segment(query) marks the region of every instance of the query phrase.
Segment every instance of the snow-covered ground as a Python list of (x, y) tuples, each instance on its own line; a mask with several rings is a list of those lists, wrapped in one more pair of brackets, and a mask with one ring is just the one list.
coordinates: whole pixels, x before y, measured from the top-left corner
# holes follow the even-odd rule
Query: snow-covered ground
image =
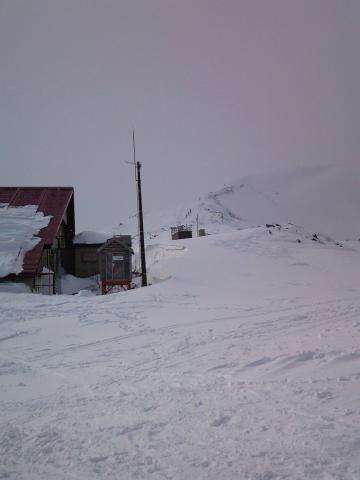
[(301, 229), (290, 226), (286, 228), (254, 228), (189, 240), (152, 245), (149, 253), (152, 263), (149, 274), (162, 281), (150, 287), (107, 296), (53, 296), (0, 293), (0, 478), (33, 480), (46, 479), (145, 479), (358, 480), (360, 476), (360, 288), (359, 280), (360, 243), (338, 245), (323, 238), (318, 241)]

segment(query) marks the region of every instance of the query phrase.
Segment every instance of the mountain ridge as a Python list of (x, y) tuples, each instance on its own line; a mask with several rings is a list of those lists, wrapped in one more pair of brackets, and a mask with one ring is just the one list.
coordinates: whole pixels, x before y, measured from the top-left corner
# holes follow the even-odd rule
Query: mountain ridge
[[(151, 241), (155, 238), (170, 238), (170, 227), (182, 224), (191, 225), (194, 232), (199, 219), (199, 227), (212, 234), (262, 225), (269, 223), (294, 223), (300, 225), (313, 232), (331, 236), (339, 240), (356, 239), (360, 238), (360, 168), (331, 165), (301, 167), (241, 177), (215, 191), (210, 192), (175, 208), (166, 209), (162, 211), (145, 213), (144, 223), (147, 240)], [(114, 228), (113, 233), (131, 233), (136, 236), (137, 226), (137, 219), (136, 215)]]

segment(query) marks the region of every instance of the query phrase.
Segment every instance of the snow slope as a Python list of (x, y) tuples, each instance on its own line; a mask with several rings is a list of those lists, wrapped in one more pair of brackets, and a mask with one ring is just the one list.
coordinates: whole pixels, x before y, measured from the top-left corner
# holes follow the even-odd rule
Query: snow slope
[(102, 297), (19, 295), (0, 293), (0, 478), (33, 480), (46, 479), (152, 479), (351, 480), (360, 479), (360, 296), (359, 273), (360, 251), (358, 242), (340, 246), (321, 237), (319, 242), (300, 228), (289, 226), (279, 229), (254, 228), (151, 247), (153, 266), (164, 281), (150, 287)]
[(9, 274), (17, 274), (21, 272), (23, 263), (24, 254), (31, 249), (41, 240), (36, 236), (42, 228), (47, 226), (52, 216), (46, 216), (41, 212), (37, 212), (38, 205), (29, 205), (18, 207), (9, 207), (8, 204), (0, 204), (0, 278), (5, 277)]
[[(262, 225), (275, 222), (281, 224), (291, 222), (303, 226), (309, 230), (326, 234), (341, 240), (360, 238), (360, 168), (334, 166), (306, 167), (289, 170), (245, 177), (230, 183), (219, 190), (203, 196), (197, 200), (169, 210), (151, 213), (145, 216), (145, 228), (148, 234), (148, 241), (161, 239), (162, 241), (170, 238), (170, 227), (182, 224), (192, 224), (195, 233), (196, 216), (199, 215), (200, 228), (205, 228), (210, 233), (217, 233), (245, 227)], [(133, 217), (116, 228), (114, 232), (137, 233), (137, 218)]]

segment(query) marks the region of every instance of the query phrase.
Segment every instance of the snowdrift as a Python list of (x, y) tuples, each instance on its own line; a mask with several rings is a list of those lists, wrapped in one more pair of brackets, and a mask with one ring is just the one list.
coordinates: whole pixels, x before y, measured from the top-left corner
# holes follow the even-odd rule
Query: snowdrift
[(124, 478), (198, 480), (239, 479), (353, 480), (360, 477), (359, 439), (360, 435), (359, 383), (360, 379), (360, 288), (358, 280), (360, 253), (359, 242), (339, 244), (293, 225), (255, 228), (172, 243), (178, 250), (152, 246), (152, 258), (166, 280), (150, 287), (104, 297), (19, 295), (0, 293), (0, 400), (1, 418), (0, 441), (0, 478), (39, 480), (74, 478), (90, 480)]

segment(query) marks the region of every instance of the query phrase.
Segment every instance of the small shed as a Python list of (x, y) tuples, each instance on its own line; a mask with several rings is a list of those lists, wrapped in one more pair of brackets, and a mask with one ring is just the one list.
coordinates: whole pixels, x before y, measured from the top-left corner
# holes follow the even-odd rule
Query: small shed
[(82, 278), (87, 278), (99, 274), (98, 249), (106, 242), (110, 235), (105, 235), (97, 232), (87, 231), (83, 231), (75, 236), (73, 241), (75, 258), (75, 276)]
[(131, 257), (134, 253), (131, 244), (131, 235), (119, 235), (111, 238), (106, 241), (105, 244), (98, 249), (99, 267), (100, 277), (102, 288), (102, 294), (108, 294), (114, 287), (118, 286), (123, 289), (130, 289), (132, 277), (132, 264)]
[(171, 234), (172, 240), (176, 240), (183, 239), (192, 238), (192, 227), (188, 225), (182, 225), (175, 227), (171, 227)]

